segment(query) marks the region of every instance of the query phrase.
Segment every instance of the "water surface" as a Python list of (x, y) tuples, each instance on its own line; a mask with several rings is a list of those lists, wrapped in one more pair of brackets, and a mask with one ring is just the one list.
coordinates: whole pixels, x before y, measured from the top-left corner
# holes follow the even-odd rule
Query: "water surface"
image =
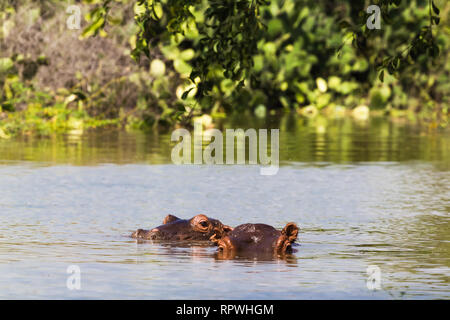
[[(18, 298), (233, 299), (321, 299), (450, 298), (450, 152), (450, 134), (445, 131), (429, 130), (426, 125), (375, 118), (367, 122), (356, 122), (350, 119), (308, 120), (288, 116), (263, 120), (241, 118), (224, 121), (217, 128), (280, 128), (280, 170), (275, 176), (260, 176), (258, 166), (223, 165), (219, 166), (176, 166), (170, 162), (170, 133), (138, 133), (106, 130), (46, 138), (24, 137), (0, 142), (0, 298)], [(167, 213), (187, 218), (202, 212), (232, 226), (244, 223), (266, 223), (280, 228), (292, 220), (300, 226), (298, 252), (286, 259), (260, 261), (251, 259), (220, 260), (215, 257), (215, 248), (196, 244), (179, 246), (168, 243), (137, 242), (127, 236), (137, 228), (148, 228), (159, 225)], [(67, 290), (67, 268), (72, 264), (81, 268), (81, 290)], [(377, 266), (381, 272), (381, 282), (378, 291), (367, 287), (368, 266)]]

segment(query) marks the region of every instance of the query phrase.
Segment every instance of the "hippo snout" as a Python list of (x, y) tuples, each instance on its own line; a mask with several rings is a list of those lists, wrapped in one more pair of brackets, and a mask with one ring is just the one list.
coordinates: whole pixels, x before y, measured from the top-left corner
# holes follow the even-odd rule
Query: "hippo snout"
[(155, 228), (150, 230), (138, 229), (137, 231), (133, 232), (131, 236), (134, 238), (147, 239), (154, 240), (162, 238), (163, 236), (161, 232), (158, 228)]
[(142, 229), (137, 229), (136, 231), (132, 233), (131, 237), (136, 238), (144, 238), (145, 234), (146, 234), (146, 230)]
[(156, 240), (162, 238), (162, 236), (161, 231), (157, 228), (155, 228), (150, 230), (147, 236), (148, 239)]

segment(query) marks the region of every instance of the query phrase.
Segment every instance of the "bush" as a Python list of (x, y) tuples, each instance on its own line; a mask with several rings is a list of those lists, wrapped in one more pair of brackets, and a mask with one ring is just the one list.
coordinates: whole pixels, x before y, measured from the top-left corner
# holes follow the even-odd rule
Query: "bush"
[[(69, 30), (66, 26), (66, 2), (49, 0), (37, 2), (21, 0), (0, 4), (0, 18), (4, 33), (0, 34), (0, 126), (4, 136), (11, 133), (64, 131), (102, 125), (118, 125), (131, 128), (146, 129), (178, 123), (187, 124), (192, 117), (207, 113), (222, 117), (232, 113), (252, 112), (261, 117), (280, 111), (295, 111), (306, 116), (313, 116), (319, 112), (333, 113), (363, 105), (387, 113), (396, 110), (408, 110), (443, 119), (448, 114), (450, 65), (448, 57), (448, 14), (450, 7), (447, 1), (435, 1), (432, 13), (427, 1), (414, 0), (406, 2), (382, 0), (382, 4), (391, 2), (389, 8), (390, 20), (384, 10), (381, 30), (369, 30), (364, 25), (368, 16), (365, 12), (366, 4), (347, 1), (276, 0), (269, 2), (232, 1), (216, 2), (210, 7), (211, 1), (139, 1), (133, 0), (111, 1), (91, 0), (81, 7), (86, 19), (82, 26), (85, 30)], [(246, 9), (250, 3), (259, 3), (256, 15)], [(440, 11), (439, 25), (430, 15), (435, 16)]]

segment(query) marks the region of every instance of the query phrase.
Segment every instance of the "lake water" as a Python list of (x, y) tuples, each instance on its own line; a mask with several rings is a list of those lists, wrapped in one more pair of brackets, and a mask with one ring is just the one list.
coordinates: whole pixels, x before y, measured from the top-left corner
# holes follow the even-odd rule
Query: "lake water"
[[(303, 119), (292, 116), (263, 120), (240, 118), (226, 120), (218, 124), (218, 128), (280, 128), (280, 170), (274, 176), (261, 176), (257, 166), (228, 165), (214, 166), (203, 165), (179, 166), (170, 163), (170, 133), (144, 133), (104, 130), (47, 138), (25, 137), (0, 141), (0, 298), (99, 299), (311, 299), (450, 299), (450, 135), (448, 131), (429, 129), (427, 125), (381, 118), (360, 122), (349, 119)], [(201, 212), (232, 226), (244, 223), (265, 223), (280, 228), (292, 220), (300, 226), (298, 251), (286, 259), (272, 260), (237, 259), (220, 261), (215, 255), (215, 248), (196, 244), (179, 246), (169, 243), (137, 242), (127, 236), (136, 229), (158, 226), (168, 213), (187, 219)], [(77, 265), (81, 272), (81, 290), (68, 290), (66, 283), (68, 278), (67, 267)], [(376, 270), (370, 282), (368, 271)]]

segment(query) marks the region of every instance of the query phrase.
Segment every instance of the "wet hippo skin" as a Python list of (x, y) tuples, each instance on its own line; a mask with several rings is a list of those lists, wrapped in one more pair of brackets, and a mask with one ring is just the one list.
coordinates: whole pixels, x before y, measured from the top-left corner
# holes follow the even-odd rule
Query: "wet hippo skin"
[(296, 240), (299, 230), (296, 223), (289, 223), (280, 231), (269, 225), (263, 224), (243, 224), (236, 227), (232, 230), (223, 230), (219, 227), (215, 229), (215, 232), (211, 239), (218, 247), (218, 254), (223, 258), (232, 258), (236, 256), (254, 256), (258, 255), (273, 256), (280, 256), (293, 252), (292, 246)]
[(139, 239), (156, 240), (202, 240), (209, 241), (210, 237), (214, 234), (216, 229), (220, 230), (224, 234), (231, 232), (232, 228), (223, 224), (218, 220), (210, 218), (202, 214), (199, 214), (190, 219), (181, 219), (175, 216), (171, 215), (166, 216), (162, 225), (159, 226), (150, 230), (139, 229), (132, 233), (131, 237)]

